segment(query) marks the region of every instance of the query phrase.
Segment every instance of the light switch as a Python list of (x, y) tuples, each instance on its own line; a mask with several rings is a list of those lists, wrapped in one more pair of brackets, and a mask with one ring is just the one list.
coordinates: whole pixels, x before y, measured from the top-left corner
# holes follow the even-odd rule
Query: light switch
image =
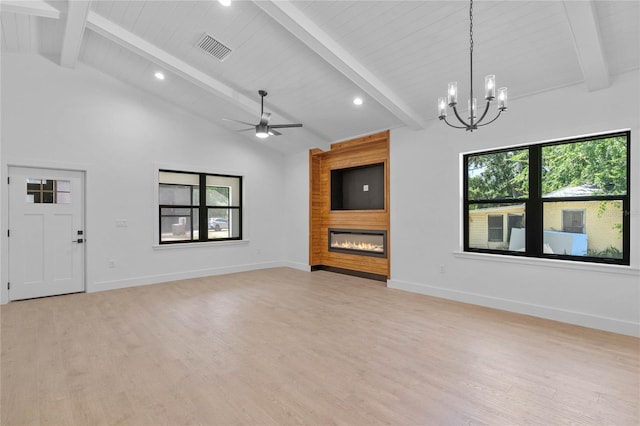
[(363, 190), (364, 192), (368, 192), (369, 190), (369, 185), (365, 185), (367, 184), (363, 185)]

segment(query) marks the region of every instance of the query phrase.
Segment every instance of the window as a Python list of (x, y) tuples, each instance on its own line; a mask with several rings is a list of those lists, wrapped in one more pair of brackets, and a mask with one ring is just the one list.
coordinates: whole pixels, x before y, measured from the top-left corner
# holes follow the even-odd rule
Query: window
[(488, 241), (495, 242), (503, 242), (503, 215), (488, 215)]
[(67, 204), (71, 203), (71, 182), (67, 180), (41, 179), (31, 178), (26, 180), (26, 202), (32, 204), (38, 204), (42, 203), (49, 204)]
[(200, 173), (159, 170), (159, 225), (160, 229), (159, 240), (160, 244), (199, 242), (227, 240), (238, 240), (242, 238), (242, 176), (217, 175)]
[(563, 210), (562, 213), (563, 222), (562, 231), (570, 233), (584, 233), (584, 210)]
[[(545, 257), (629, 265), (630, 231), (630, 197), (629, 193), (630, 159), (630, 132), (617, 133), (469, 154), (464, 155), (464, 250), (534, 257)], [(506, 242), (503, 217), (507, 215)]]

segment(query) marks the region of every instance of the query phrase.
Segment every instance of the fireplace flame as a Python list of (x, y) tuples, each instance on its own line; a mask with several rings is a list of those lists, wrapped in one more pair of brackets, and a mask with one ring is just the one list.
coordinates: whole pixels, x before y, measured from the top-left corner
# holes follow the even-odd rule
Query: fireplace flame
[(377, 252), (383, 253), (384, 249), (382, 245), (375, 244), (371, 243), (359, 242), (353, 242), (346, 240), (348, 241), (336, 242), (332, 242), (331, 245), (332, 248), (336, 248), (356, 250), (364, 251)]

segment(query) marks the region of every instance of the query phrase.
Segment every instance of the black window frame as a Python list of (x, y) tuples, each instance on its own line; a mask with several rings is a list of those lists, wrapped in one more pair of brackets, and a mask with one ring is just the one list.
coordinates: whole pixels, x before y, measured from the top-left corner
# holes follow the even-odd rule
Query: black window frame
[[(628, 130), (567, 139), (480, 151), (463, 154), (463, 227), (463, 251), (468, 252), (488, 253), (509, 256), (555, 259), (583, 262), (613, 264), (630, 266), (631, 210), (631, 132)], [(562, 197), (543, 197), (542, 192), (542, 149), (549, 146), (592, 141), (615, 137), (626, 137), (626, 193), (622, 195), (601, 195)], [(543, 215), (545, 202), (561, 202), (563, 201), (620, 201), (622, 205), (622, 258), (617, 258), (544, 253), (544, 234)], [(529, 192), (528, 197), (483, 199), (469, 199), (469, 158), (481, 155), (509, 152), (527, 149), (529, 165)], [(508, 251), (488, 248), (470, 247), (470, 218), (469, 209), (471, 205), (498, 205), (518, 202), (523, 202), (525, 206), (525, 224), (526, 246), (524, 251)]]
[[(185, 205), (163, 204), (158, 199), (158, 243), (161, 245), (184, 244), (196, 244), (206, 242), (210, 243), (215, 242), (241, 240), (243, 239), (243, 176), (226, 174), (196, 172), (179, 170), (163, 169), (159, 169), (158, 174), (163, 172), (198, 176), (198, 204)], [(188, 209), (193, 212), (195, 208), (198, 212), (198, 230), (207, 230), (207, 232), (198, 232), (198, 239), (193, 239), (193, 229), (192, 231), (192, 239), (164, 241), (162, 241), (162, 214), (163, 208), (180, 209)], [(237, 204), (221, 206), (208, 206), (206, 199), (207, 177), (217, 177), (238, 179), (238, 197)], [(213, 208), (233, 210), (237, 211), (238, 231), (238, 235), (233, 237), (215, 238), (210, 239), (208, 229), (208, 210)], [(159, 181), (156, 190), (160, 191), (160, 186), (164, 184)]]

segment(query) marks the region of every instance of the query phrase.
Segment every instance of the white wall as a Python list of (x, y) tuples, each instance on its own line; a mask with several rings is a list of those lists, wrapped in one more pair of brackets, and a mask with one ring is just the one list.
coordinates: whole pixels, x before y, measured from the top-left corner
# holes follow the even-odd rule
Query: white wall
[[(278, 153), (174, 107), (168, 103), (117, 81), (95, 70), (81, 65), (75, 70), (65, 69), (39, 56), (2, 54), (2, 178), (5, 182), (9, 164), (86, 170), (86, 218), (87, 290), (92, 291), (192, 277), (282, 265), (284, 258), (284, 240), (278, 235), (283, 226), (283, 209), (284, 158)], [(154, 248), (157, 186), (155, 182), (158, 166), (195, 171), (239, 173), (244, 176), (245, 242), (230, 244), (214, 244), (186, 247)], [(2, 205), (2, 230), (7, 228), (7, 184), (1, 187)], [(7, 282), (7, 237), (2, 238), (2, 283)], [(114, 221), (127, 219), (128, 228), (117, 228)], [(108, 268), (108, 259), (116, 260), (116, 268)], [(7, 302), (7, 290), (3, 284), (2, 301)]]
[[(496, 122), (473, 133), (452, 129), (437, 120), (430, 121), (426, 130), (393, 129), (391, 133), (391, 274), (390, 287), (518, 312), (626, 334), (640, 336), (640, 157), (640, 140), (639, 72), (635, 71), (614, 78), (611, 88), (589, 93), (582, 84), (512, 101), (508, 112)], [(464, 152), (529, 143), (627, 128), (631, 128), (632, 202), (632, 268), (568, 262), (513, 258), (501, 256), (461, 254), (461, 185), (460, 154)], [(287, 233), (287, 260), (299, 264), (307, 263), (308, 232)], [(303, 230), (308, 228), (308, 188), (286, 209), (294, 213), (288, 226)], [(308, 177), (307, 161), (297, 158), (288, 160), (288, 181), (305, 182)], [(518, 88), (510, 88), (512, 96)], [(437, 112), (433, 101), (433, 116)]]
[(287, 266), (303, 270), (310, 270), (309, 261), (309, 184), (308, 172), (309, 152), (305, 151), (289, 155), (286, 159), (285, 194), (285, 215), (286, 231), (283, 236), (285, 237), (285, 258), (287, 262)]

